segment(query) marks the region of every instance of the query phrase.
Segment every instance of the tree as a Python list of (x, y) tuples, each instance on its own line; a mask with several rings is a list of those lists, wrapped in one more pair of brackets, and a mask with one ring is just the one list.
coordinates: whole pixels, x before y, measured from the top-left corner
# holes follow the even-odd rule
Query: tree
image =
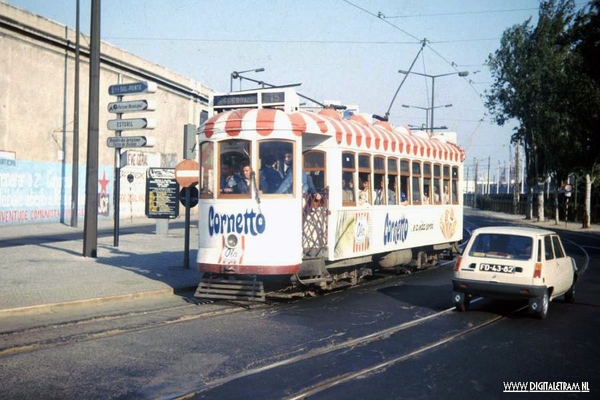
[(595, 0), (579, 13), (570, 32), (570, 38), (573, 45), (573, 53), (568, 65), (572, 78), (566, 98), (567, 102), (567, 111), (572, 122), (570, 127), (571, 139), (570, 143), (572, 159), (576, 161), (574, 171), (584, 176), (586, 185), (585, 208), (583, 223), (583, 228), (590, 228), (591, 198), (592, 185), (596, 178), (600, 176), (600, 136), (597, 132), (600, 124), (600, 71), (597, 67), (597, 61), (600, 56), (600, 0)]
[(572, 0), (552, 0), (541, 3), (537, 27), (533, 27), (530, 19), (505, 31), (501, 40), (501, 47), (493, 54), (488, 57), (488, 65), (495, 81), (487, 94), (486, 105), (498, 124), (502, 125), (510, 119), (516, 119), (519, 124), (511, 138), (511, 143), (522, 143), (525, 150), (529, 191), (528, 202), (530, 211), (535, 184), (537, 183), (538, 203), (538, 220), (544, 220), (544, 186), (551, 173), (559, 170), (560, 160), (564, 158), (568, 139), (567, 130), (569, 119), (564, 110), (562, 89), (568, 85), (568, 74), (565, 68), (571, 52), (570, 42), (567, 38), (568, 29), (574, 17), (574, 4)]

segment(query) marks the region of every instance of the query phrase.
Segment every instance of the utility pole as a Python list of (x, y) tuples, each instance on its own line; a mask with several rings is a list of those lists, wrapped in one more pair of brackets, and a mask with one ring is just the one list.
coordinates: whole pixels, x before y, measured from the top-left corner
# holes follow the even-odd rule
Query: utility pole
[(90, 34), (91, 38), (90, 49), (89, 96), (88, 131), (87, 167), (86, 176), (86, 192), (83, 249), (83, 257), (97, 257), (97, 227), (98, 223), (97, 218), (98, 211), (99, 139), (99, 95), (100, 61), (100, 7), (101, 0), (91, 0), (91, 25)]
[(519, 148), (520, 146), (518, 142), (515, 147), (515, 179), (513, 193), (513, 213), (514, 215), (518, 214), (518, 208), (520, 195), (519, 184)]
[(79, 156), (79, 97), (80, 49), (80, 0), (76, 0), (76, 36), (75, 59), (75, 74), (74, 113), (72, 157), (72, 179), (71, 202), (71, 227), (77, 227), (78, 223), (78, 204)]

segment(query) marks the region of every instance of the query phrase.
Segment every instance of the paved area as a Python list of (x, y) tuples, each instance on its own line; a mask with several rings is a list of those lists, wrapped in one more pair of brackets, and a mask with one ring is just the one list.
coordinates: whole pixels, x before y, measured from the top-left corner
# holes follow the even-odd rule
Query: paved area
[[(58, 306), (114, 301), (135, 297), (169, 295), (178, 290), (196, 288), (202, 276), (194, 268), (198, 245), (197, 221), (191, 220), (189, 249), (190, 269), (184, 266), (185, 233), (183, 220), (170, 221), (168, 230), (156, 225), (156, 220), (142, 218), (120, 222), (118, 247), (114, 247), (114, 226), (111, 220), (98, 222), (97, 258), (83, 257), (83, 220), (75, 228), (59, 223), (0, 227), (0, 316), (5, 315), (32, 312), (44, 312)], [(600, 234), (600, 225), (594, 224), (591, 229), (582, 230), (580, 223), (555, 224), (553, 220), (539, 223), (525, 220), (523, 216), (484, 212), (467, 207), (464, 212), (499, 217), (522, 223), (554, 230), (565, 229), (593, 234)]]
[(185, 226), (182, 220), (168, 221), (168, 228), (144, 217), (139, 219), (120, 221), (118, 240), (119, 247), (114, 247), (114, 224), (112, 220), (98, 222), (97, 258), (83, 256), (83, 220), (75, 228), (59, 223), (55, 223), (0, 227), (0, 315), (48, 310), (59, 305), (108, 301), (141, 296), (171, 295), (177, 290), (197, 287), (202, 275), (194, 270), (198, 246), (197, 221), (192, 220), (190, 228), (189, 255), (191, 269), (184, 268), (185, 248)]

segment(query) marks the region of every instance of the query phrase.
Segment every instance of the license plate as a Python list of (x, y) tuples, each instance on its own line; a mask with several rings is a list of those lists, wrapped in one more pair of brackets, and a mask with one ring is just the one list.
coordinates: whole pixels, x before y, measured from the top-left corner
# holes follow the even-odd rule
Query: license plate
[(493, 264), (486, 264), (482, 263), (479, 267), (480, 272), (481, 271), (495, 272), (504, 273), (510, 273), (508, 274), (514, 273), (514, 267), (512, 266), (508, 266)]

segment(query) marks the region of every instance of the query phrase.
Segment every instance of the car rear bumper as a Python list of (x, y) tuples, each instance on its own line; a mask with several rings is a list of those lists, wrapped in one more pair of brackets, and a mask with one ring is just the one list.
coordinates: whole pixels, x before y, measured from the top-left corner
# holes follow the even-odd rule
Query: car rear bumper
[(452, 279), (454, 293), (455, 292), (484, 297), (507, 300), (517, 300), (524, 299), (539, 298), (543, 296), (547, 289), (545, 286), (520, 285), (492, 282), (487, 282), (462, 279)]

